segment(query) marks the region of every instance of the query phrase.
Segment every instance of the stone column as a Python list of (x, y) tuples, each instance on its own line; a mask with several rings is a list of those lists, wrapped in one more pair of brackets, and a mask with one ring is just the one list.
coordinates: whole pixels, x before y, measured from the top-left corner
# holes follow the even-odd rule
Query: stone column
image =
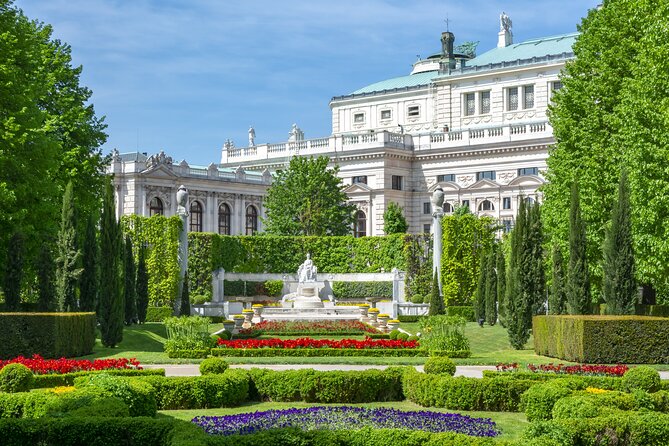
[(442, 187), (437, 187), (432, 196), (431, 201), (432, 205), (433, 249), (433, 270), (431, 276), (433, 277), (434, 273), (434, 269), (436, 269), (438, 278), (439, 289), (440, 295), (443, 295), (441, 276), (442, 241), (442, 227), (441, 222), (444, 215), (443, 210), (444, 195)]
[(183, 286), (185, 277), (188, 266), (188, 212), (187, 208), (188, 202), (188, 192), (184, 185), (182, 185), (178, 188), (177, 195), (177, 214), (181, 218), (182, 226), (179, 238), (178, 259), (180, 267), (180, 271), (178, 291), (178, 295), (175, 301), (175, 311), (177, 314), (180, 307)]

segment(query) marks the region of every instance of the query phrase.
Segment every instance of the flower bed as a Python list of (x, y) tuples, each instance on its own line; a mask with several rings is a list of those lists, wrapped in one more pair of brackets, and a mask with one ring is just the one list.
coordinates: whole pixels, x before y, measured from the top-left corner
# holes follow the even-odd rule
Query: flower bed
[(238, 349), (260, 349), (264, 348), (281, 349), (317, 349), (321, 348), (338, 349), (415, 349), (419, 347), (417, 341), (383, 340), (375, 340), (367, 338), (364, 340), (344, 339), (340, 340), (318, 339), (307, 338), (289, 339), (284, 340), (279, 338), (263, 339), (244, 339), (226, 340), (219, 338), (217, 342), (218, 347)]
[(489, 419), (477, 418), (456, 414), (425, 411), (417, 411), (405, 412), (390, 408), (380, 408), (372, 409), (346, 406), (340, 407), (319, 407), (296, 409), (274, 410), (225, 416), (202, 416), (194, 418), (192, 422), (203, 428), (207, 434), (219, 435), (250, 434), (275, 428), (295, 427), (304, 430), (349, 430), (353, 426), (358, 429), (368, 427), (379, 429), (385, 428), (417, 430), (432, 432), (454, 432), (481, 437), (495, 437), (499, 433), (494, 422)]
[(29, 358), (21, 356), (8, 360), (0, 360), (0, 370), (7, 364), (16, 363), (23, 364), (35, 373), (39, 375), (50, 374), (63, 374), (84, 371), (121, 370), (129, 369), (138, 370), (142, 369), (139, 362), (134, 358), (98, 359), (92, 361), (88, 360), (78, 360), (62, 358), (60, 359), (47, 360), (36, 354)]
[(544, 364), (540, 365), (528, 364), (527, 367), (530, 371), (537, 373), (549, 373), (575, 375), (604, 376), (623, 376), (625, 372), (629, 369), (626, 365), (617, 365), (613, 366), (603, 365), (597, 365), (579, 364), (575, 365), (555, 364)]
[(379, 348), (366, 349), (348, 348), (299, 348), (295, 349), (277, 348), (253, 348), (249, 349), (239, 348), (214, 348), (210, 350), (212, 356), (227, 357), (332, 357), (398, 357), (411, 357), (426, 356), (429, 354), (424, 350), (419, 349)]
[[(363, 322), (350, 320), (338, 320), (334, 321), (264, 321), (254, 325), (253, 329), (260, 330), (265, 334), (290, 336), (301, 335), (353, 335), (369, 333), (378, 333), (377, 329)], [(239, 334), (244, 334), (246, 330), (241, 330)]]

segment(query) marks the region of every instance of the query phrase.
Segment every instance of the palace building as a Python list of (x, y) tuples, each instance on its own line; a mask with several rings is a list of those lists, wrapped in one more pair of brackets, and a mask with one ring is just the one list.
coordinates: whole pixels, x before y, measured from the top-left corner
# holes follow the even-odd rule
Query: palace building
[(555, 142), (547, 117), (547, 109), (553, 92), (562, 87), (558, 76), (566, 62), (574, 57), (572, 46), (578, 34), (568, 34), (514, 43), (510, 18), (502, 13), (497, 47), (478, 55), (474, 44), (454, 45), (455, 36), (447, 31), (441, 35), (441, 50), (426, 59), (417, 61), (408, 75), (379, 82), (331, 99), (332, 135), (322, 138), (304, 139), (304, 133), (294, 124), (287, 142), (256, 145), (254, 129), (249, 129), (249, 147), (236, 147), (228, 140), (222, 149), (220, 163), (207, 166), (190, 166), (184, 161), (176, 165), (163, 153), (149, 157), (139, 153), (115, 154), (111, 169), (114, 173), (120, 213), (174, 215), (176, 190), (183, 183), (190, 191), (190, 230), (217, 232), (227, 234), (250, 234), (262, 230), (263, 196), (271, 182), (272, 172), (285, 167), (292, 156), (325, 156), (338, 165), (350, 200), (358, 208), (352, 233), (357, 236), (383, 234), (383, 213), (391, 201), (403, 207), (411, 232), (429, 232), (431, 220), (430, 195), (439, 186), (445, 192), (444, 211), (449, 214), (458, 206), (467, 205), (474, 213), (494, 217), (507, 229), (511, 229), (520, 200), (540, 200), (539, 186), (543, 184), (549, 147)]

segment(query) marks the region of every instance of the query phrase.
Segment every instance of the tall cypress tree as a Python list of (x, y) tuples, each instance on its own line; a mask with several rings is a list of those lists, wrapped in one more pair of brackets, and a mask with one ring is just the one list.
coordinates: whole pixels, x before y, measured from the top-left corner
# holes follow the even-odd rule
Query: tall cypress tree
[(481, 251), (479, 262), (479, 270), (478, 281), (475, 299), (475, 306), (476, 320), (481, 324), (486, 318), (486, 298), (487, 282), (488, 278), (486, 269), (487, 265), (487, 256), (485, 251)]
[(80, 296), (79, 301), (81, 311), (96, 311), (98, 301), (97, 296), (99, 287), (98, 250), (98, 242), (96, 234), (96, 223), (95, 219), (91, 214), (87, 221), (83, 245), (82, 262), (83, 269), (80, 284)]
[(438, 315), (444, 313), (444, 301), (442, 296), (440, 295), (437, 269), (435, 268), (433, 276), (433, 280), (431, 292), (429, 301), (430, 307), (429, 305), (428, 315)]
[(527, 288), (531, 308), (531, 312), (528, 323), (531, 328), (531, 319), (532, 315), (541, 314), (545, 314), (546, 294), (546, 279), (545, 266), (543, 227), (541, 216), (541, 206), (537, 201), (529, 206), (529, 229), (526, 253), (529, 266)]
[(124, 303), (123, 283), (122, 236), (119, 224), (116, 220), (114, 198), (114, 192), (112, 184), (108, 182), (103, 203), (100, 234), (101, 238), (100, 245), (101, 249), (100, 268), (101, 279), (100, 283), (98, 316), (100, 324), (101, 339), (103, 346), (114, 347), (122, 341), (123, 335)]
[(125, 272), (124, 276), (125, 280), (124, 292), (125, 296), (124, 300), (125, 304), (125, 321), (126, 325), (130, 325), (137, 320), (136, 287), (136, 276), (132, 241), (129, 235), (126, 235), (124, 246), (125, 246), (125, 254), (124, 258), (125, 268)]
[(635, 281), (635, 264), (632, 238), (630, 193), (626, 169), (622, 169), (618, 190), (618, 199), (613, 208), (610, 227), (607, 231), (603, 249), (604, 258), (603, 269), (603, 296), (606, 303), (606, 312), (613, 315), (634, 313), (634, 307), (638, 294), (637, 285)]
[(566, 309), (566, 288), (564, 266), (564, 262), (561, 249), (557, 243), (553, 245), (552, 256), (552, 273), (551, 286), (549, 296), (549, 313), (555, 315), (564, 314)]
[(529, 331), (531, 326), (532, 306), (532, 297), (530, 291), (531, 260), (529, 243), (531, 232), (531, 213), (525, 200), (521, 199), (518, 213), (516, 219), (516, 224), (512, 233), (512, 244), (506, 291), (506, 323), (510, 344), (516, 349), (522, 349), (529, 338)]
[(588, 266), (586, 254), (586, 234), (584, 222), (581, 217), (579, 191), (578, 185), (575, 181), (571, 187), (570, 220), (570, 230), (569, 239), (570, 251), (568, 267), (567, 294), (567, 307), (569, 314), (589, 314), (591, 311), (591, 299)]
[(498, 281), (496, 269), (497, 250), (492, 248), (487, 257), (486, 268), (486, 280), (485, 303), (485, 318), (487, 323), (492, 326), (497, 322), (497, 293)]
[(190, 297), (188, 279), (188, 273), (186, 272), (182, 289), (182, 293), (181, 297), (179, 315), (182, 316), (191, 316), (190, 305)]
[(59, 311), (78, 311), (77, 290), (78, 283), (82, 270), (79, 266), (81, 252), (78, 247), (77, 238), (77, 221), (74, 198), (73, 185), (71, 181), (67, 184), (63, 198), (61, 218), (61, 223), (57, 245), (58, 253), (57, 262), (56, 285)]
[(137, 304), (137, 315), (139, 323), (144, 323), (146, 319), (146, 315), (148, 306), (148, 276), (146, 264), (146, 247), (142, 245), (139, 247), (137, 273), (136, 282)]
[(503, 246), (501, 246), (497, 251), (496, 261), (497, 283), (497, 298), (498, 318), (502, 326), (506, 326), (506, 283), (507, 279), (506, 268), (506, 261)]
[(15, 232), (11, 237), (8, 244), (7, 255), (7, 260), (5, 266), (5, 274), (3, 288), (6, 306), (7, 311), (18, 311), (20, 303), (21, 283), (23, 279), (23, 272), (24, 244), (23, 235), (19, 232)]
[(54, 262), (51, 248), (47, 242), (41, 245), (39, 257), (37, 261), (38, 287), (38, 297), (37, 306), (39, 311), (47, 312), (54, 311), (57, 303), (56, 297), (55, 280), (55, 273)]

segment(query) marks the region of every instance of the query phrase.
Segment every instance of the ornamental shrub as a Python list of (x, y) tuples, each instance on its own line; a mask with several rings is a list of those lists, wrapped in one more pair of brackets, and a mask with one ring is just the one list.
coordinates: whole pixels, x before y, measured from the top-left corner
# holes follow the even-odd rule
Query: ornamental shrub
[(407, 333), (400, 332), (397, 336), (397, 340), (406, 341), (407, 341), (409, 336)]
[(446, 374), (452, 376), (454, 375), (456, 370), (456, 366), (454, 362), (450, 359), (446, 357), (431, 357), (426, 360), (424, 367), (424, 372), (428, 374)]
[(651, 367), (645, 366), (640, 366), (629, 369), (624, 375), (622, 379), (624, 388), (629, 392), (636, 390), (642, 390), (646, 392), (654, 392), (659, 390), (661, 382), (659, 372)]
[(75, 378), (75, 387), (80, 388), (91, 387), (99, 389), (103, 391), (107, 394), (118, 398), (128, 405), (130, 416), (147, 416), (151, 417), (155, 416), (157, 410), (156, 395), (156, 389), (140, 378), (125, 378), (112, 376), (104, 373)]
[(557, 401), (572, 394), (576, 390), (585, 388), (584, 381), (577, 378), (557, 378), (541, 384), (530, 387), (521, 397), (521, 405), (526, 415), (528, 421), (545, 420), (551, 419), (553, 407)]
[(31, 389), (34, 383), (34, 376), (32, 371), (27, 367), (25, 365), (13, 363), (14, 364), (9, 364), (0, 369), (0, 391), (13, 393), (16, 392), (23, 392)]
[(407, 341), (417, 341), (415, 342), (419, 341), (420, 338), (419, 337), (415, 335), (413, 335), (409, 336), (406, 340)]
[(464, 333), (466, 322), (463, 318), (446, 316), (439, 315), (421, 319), (420, 324), (422, 336), (421, 339), (421, 347), (425, 348), (430, 351), (461, 352), (470, 352), (469, 342)]
[(398, 336), (401, 332), (398, 330), (397, 329), (390, 331), (388, 334), (388, 338), (391, 340), (396, 340)]
[(225, 360), (215, 357), (205, 359), (200, 363), (199, 370), (201, 375), (220, 374), (224, 373), (229, 367), (229, 364)]
[(599, 406), (593, 403), (592, 398), (582, 395), (575, 396), (569, 396), (559, 399), (554, 405), (552, 409), (552, 419), (592, 418), (599, 416), (601, 411)]

